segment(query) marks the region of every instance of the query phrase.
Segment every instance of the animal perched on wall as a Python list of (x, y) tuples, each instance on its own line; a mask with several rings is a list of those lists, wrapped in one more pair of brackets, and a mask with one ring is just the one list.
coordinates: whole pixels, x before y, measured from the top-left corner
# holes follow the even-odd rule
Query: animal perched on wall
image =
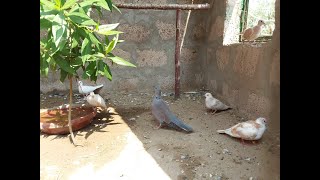
[(235, 125), (230, 128), (223, 130), (219, 130), (216, 132), (220, 133), (224, 133), (228, 135), (236, 138), (240, 138), (242, 141), (243, 143), (243, 140), (252, 140), (252, 141), (260, 139), (264, 133), (266, 129), (266, 124), (267, 120), (265, 118), (261, 117), (260, 117), (255, 120), (256, 121), (251, 120), (244, 122), (239, 123)]
[(219, 100), (213, 97), (211, 93), (206, 93), (205, 95), (206, 99), (205, 97), (205, 102), (206, 108), (212, 110), (212, 114), (216, 113), (216, 111), (217, 111), (220, 110), (218, 111), (224, 110), (231, 109), (230, 107), (224, 104)]
[(253, 27), (245, 29), (242, 33), (239, 34), (242, 35), (242, 40), (244, 40), (253, 41), (259, 37), (262, 29), (263, 24), (264, 25), (266, 25), (264, 21), (263, 20), (259, 20), (257, 25)]
[(158, 129), (166, 125), (173, 128), (177, 129), (181, 129), (189, 133), (194, 131), (193, 130), (192, 127), (184, 123), (173, 114), (170, 110), (167, 104), (162, 100), (161, 95), (161, 91), (159, 86), (156, 86), (154, 87), (155, 91), (155, 95), (152, 102), (152, 113), (154, 117), (158, 120), (159, 124), (159, 126), (155, 129)]

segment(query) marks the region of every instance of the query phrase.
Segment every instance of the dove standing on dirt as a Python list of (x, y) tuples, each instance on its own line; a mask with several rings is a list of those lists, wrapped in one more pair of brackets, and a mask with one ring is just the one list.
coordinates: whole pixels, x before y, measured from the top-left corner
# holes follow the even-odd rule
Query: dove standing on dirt
[(107, 107), (104, 100), (99, 94), (95, 94), (94, 92), (90, 92), (90, 93), (86, 98), (87, 102), (91, 105), (97, 107), (101, 107), (105, 109), (107, 108)]
[(230, 107), (224, 104), (219, 100), (213, 97), (211, 93), (206, 93), (205, 96), (206, 97), (205, 102), (206, 108), (210, 109), (211, 111), (212, 109), (212, 114), (214, 114), (217, 110), (222, 111), (220, 110), (225, 110), (230, 109)]
[(101, 89), (102, 89), (104, 85), (103, 84), (95, 86), (89, 86), (83, 85), (83, 82), (82, 81), (78, 81), (78, 89), (80, 94), (84, 94), (86, 95), (90, 93), (91, 92), (95, 92), (93, 93), (98, 94)]
[(266, 25), (264, 21), (263, 20), (259, 20), (257, 25), (251, 28), (248, 28), (244, 30), (241, 34), (242, 35), (242, 39), (250, 41), (252, 41), (259, 37), (260, 34), (262, 29), (262, 25)]
[(223, 130), (219, 130), (216, 132), (220, 133), (224, 133), (236, 138), (240, 138), (242, 141), (245, 140), (259, 140), (262, 136), (264, 133), (266, 129), (266, 119), (262, 117), (258, 117), (255, 121), (252, 120), (244, 122), (239, 123), (235, 125), (230, 128)]
[(175, 116), (170, 110), (168, 106), (161, 98), (161, 92), (160, 87), (156, 86), (155, 87), (155, 95), (153, 99), (152, 106), (152, 113), (155, 118), (159, 121), (159, 126), (155, 129), (158, 129), (162, 127), (166, 124), (167, 125), (170, 127), (175, 128), (179, 127), (178, 128), (182, 129), (187, 132), (193, 132), (193, 128), (188, 125), (184, 123)]

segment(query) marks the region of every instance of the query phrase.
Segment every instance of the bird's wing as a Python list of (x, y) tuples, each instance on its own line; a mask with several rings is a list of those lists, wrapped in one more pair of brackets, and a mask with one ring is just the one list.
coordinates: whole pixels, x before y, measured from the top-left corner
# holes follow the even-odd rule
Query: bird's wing
[(253, 140), (257, 135), (258, 129), (255, 122), (253, 121), (246, 121), (248, 122), (243, 122), (239, 124), (237, 125), (239, 126), (234, 127), (232, 131), (234, 133), (241, 137), (242, 139)]
[(98, 104), (99, 102), (100, 106), (105, 107), (106, 107), (105, 101), (104, 100), (99, 94), (95, 94), (95, 98)]
[(229, 107), (227, 106), (219, 100), (217, 98), (216, 103), (216, 108), (219, 110), (223, 110)]
[(206, 101), (206, 107), (211, 109), (212, 108), (215, 106), (215, 102), (213, 98), (211, 97), (207, 98), (206, 97), (205, 103)]
[(169, 108), (167, 104), (161, 99), (159, 101), (158, 100), (159, 110), (163, 112), (165, 117), (164, 116), (164, 121), (169, 124), (171, 122), (169, 116), (170, 118), (170, 116), (172, 113)]
[(251, 28), (249, 28), (245, 30), (242, 37), (245, 39), (249, 39), (251, 36), (253, 32), (253, 29)]
[(161, 105), (160, 104), (159, 100), (154, 99), (152, 105), (152, 113), (157, 120), (161, 123), (165, 121), (166, 122), (168, 121), (166, 117), (165, 112)]

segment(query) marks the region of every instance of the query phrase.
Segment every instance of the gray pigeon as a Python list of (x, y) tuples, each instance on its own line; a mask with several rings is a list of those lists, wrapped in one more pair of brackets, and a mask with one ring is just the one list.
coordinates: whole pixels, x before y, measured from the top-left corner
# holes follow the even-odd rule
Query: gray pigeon
[(189, 132), (193, 132), (193, 128), (188, 125), (184, 123), (180, 120), (172, 113), (167, 105), (161, 98), (161, 91), (159, 86), (156, 86), (154, 87), (155, 91), (155, 97), (153, 98), (152, 107), (152, 113), (154, 117), (158, 120), (160, 124), (159, 125), (157, 128), (158, 129), (164, 126), (164, 123), (170, 127), (177, 129), (181, 129), (189, 133)]

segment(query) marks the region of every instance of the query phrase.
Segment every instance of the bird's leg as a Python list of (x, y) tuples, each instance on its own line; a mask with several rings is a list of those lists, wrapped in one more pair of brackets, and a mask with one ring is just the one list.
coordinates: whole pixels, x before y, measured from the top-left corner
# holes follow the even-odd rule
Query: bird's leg
[(159, 124), (160, 125), (153, 128), (157, 130), (160, 129), (162, 127), (162, 123), (159, 123)]
[(211, 115), (212, 113), (212, 115), (216, 113), (217, 110), (213, 110), (215, 111), (212, 111)]
[(243, 139), (241, 137), (241, 142), (244, 147), (245, 143)]

